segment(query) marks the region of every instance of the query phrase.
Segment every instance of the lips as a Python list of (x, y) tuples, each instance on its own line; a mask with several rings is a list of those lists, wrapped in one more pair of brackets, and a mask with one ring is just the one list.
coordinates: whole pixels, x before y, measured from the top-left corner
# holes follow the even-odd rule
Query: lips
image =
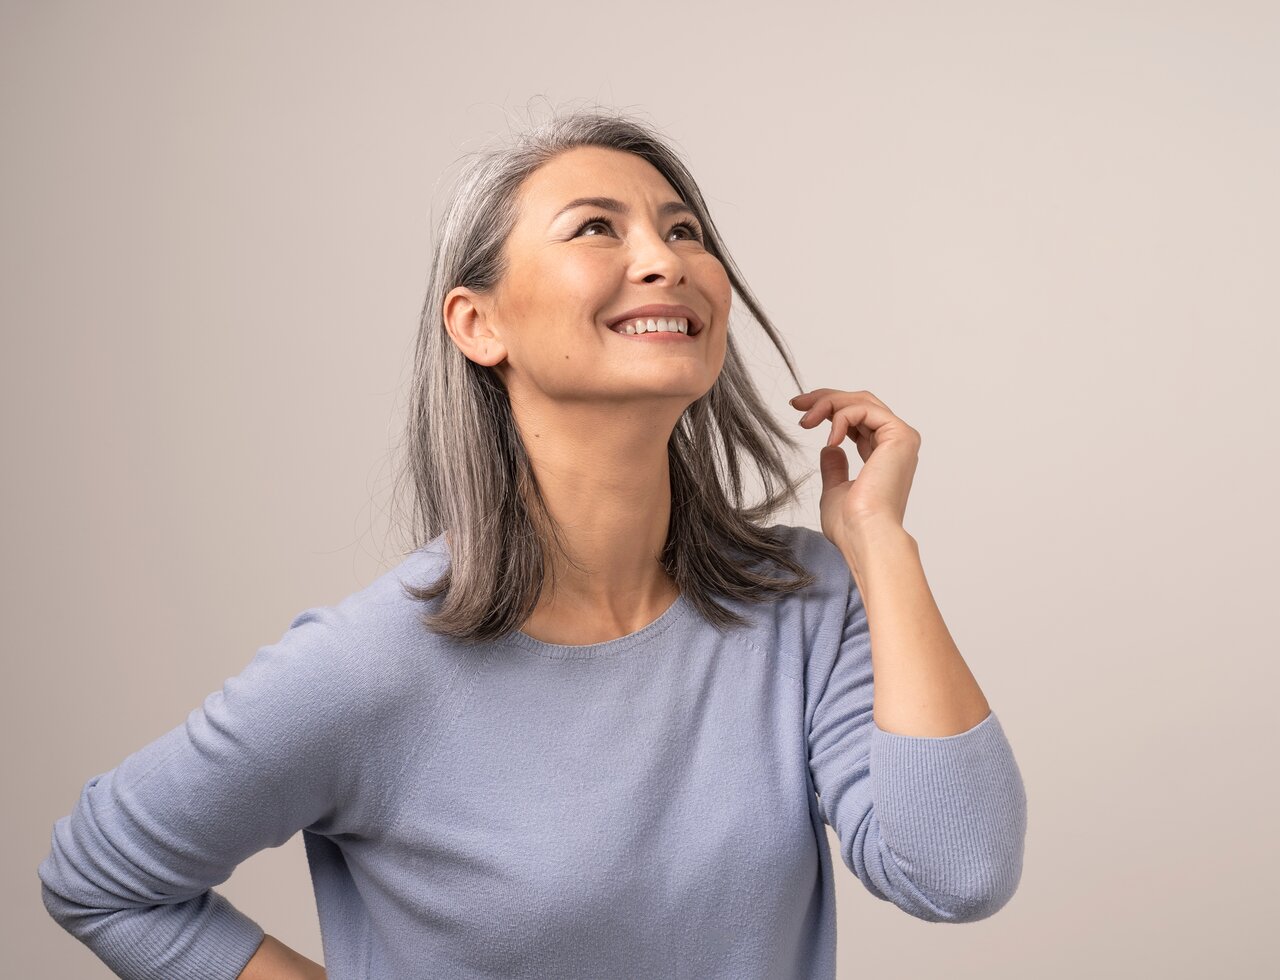
[(634, 318), (682, 317), (688, 321), (688, 336), (694, 336), (702, 331), (703, 323), (700, 317), (690, 308), (684, 305), (662, 304), (649, 304), (637, 307), (615, 316), (606, 321), (606, 326), (612, 329), (618, 324)]

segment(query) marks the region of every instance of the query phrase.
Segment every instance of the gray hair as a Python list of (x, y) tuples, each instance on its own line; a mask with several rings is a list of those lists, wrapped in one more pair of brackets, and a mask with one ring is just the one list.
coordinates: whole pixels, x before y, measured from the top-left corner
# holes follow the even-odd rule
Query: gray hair
[[(405, 430), (406, 460), (395, 485), (408, 481), (413, 495), (412, 544), (415, 550), (445, 532), (450, 566), (433, 584), (404, 586), (408, 596), (426, 603), (444, 596), (434, 615), (424, 610), (421, 621), (428, 629), (466, 642), (490, 640), (518, 630), (536, 608), (550, 567), (544, 548), (553, 545), (565, 554), (559, 532), (546, 507), (513, 416), (506, 388), (495, 371), (466, 357), (448, 335), (443, 318), (443, 298), (458, 285), (484, 293), (499, 284), (506, 270), (503, 246), (518, 217), (517, 193), (525, 179), (556, 155), (578, 146), (604, 146), (635, 154), (652, 164), (696, 213), (705, 233), (705, 247), (721, 261), (737, 294), (779, 351), (798, 390), (803, 388), (783, 340), (744, 281), (714, 225), (700, 189), (675, 150), (654, 129), (620, 112), (580, 111), (561, 113), (517, 136), (511, 144), (478, 152), (459, 176), (441, 218), (416, 347), (410, 409)], [(722, 370), (710, 390), (687, 407), (668, 440), (672, 503), (668, 534), (660, 560), (682, 594), (719, 630), (747, 620), (712, 597), (761, 603), (811, 585), (815, 578), (764, 523), (780, 507), (798, 500), (797, 489), (806, 477), (790, 476), (779, 446), (795, 451), (798, 443), (775, 421), (749, 376), (731, 333)], [(763, 483), (764, 499), (750, 507), (744, 502), (741, 458), (754, 462)], [(751, 568), (766, 559), (793, 574), (790, 578), (770, 577)]]

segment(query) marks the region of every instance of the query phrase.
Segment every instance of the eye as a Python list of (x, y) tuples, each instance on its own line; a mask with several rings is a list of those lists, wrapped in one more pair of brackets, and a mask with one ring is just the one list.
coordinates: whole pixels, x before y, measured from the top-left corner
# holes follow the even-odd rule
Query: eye
[(589, 227), (596, 224), (601, 224), (606, 226), (612, 228), (612, 224), (608, 218), (604, 216), (594, 216), (589, 218), (580, 225), (574, 233), (575, 238)]
[[(683, 219), (672, 226), (672, 231), (683, 228), (690, 236), (687, 240), (702, 242), (702, 235), (699, 225), (692, 219)], [(596, 215), (586, 219), (583, 223), (579, 225), (574, 233), (573, 237), (578, 237), (588, 228), (596, 224), (601, 224), (612, 230), (613, 226), (611, 219), (603, 215)]]
[(682, 228), (689, 232), (692, 240), (702, 241), (702, 234), (698, 223), (692, 219), (684, 219), (673, 226), (673, 231), (677, 228)]

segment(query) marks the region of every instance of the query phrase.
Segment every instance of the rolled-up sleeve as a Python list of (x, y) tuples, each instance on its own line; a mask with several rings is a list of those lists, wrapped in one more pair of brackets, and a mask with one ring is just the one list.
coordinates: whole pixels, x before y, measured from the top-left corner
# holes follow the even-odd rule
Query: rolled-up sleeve
[(970, 922), (993, 915), (1013, 897), (1021, 878), (1027, 821), (1026, 791), (1012, 748), (994, 711), (967, 731), (943, 737), (918, 737), (885, 732), (873, 720), (873, 676), (868, 621), (852, 576), (839, 646), (817, 690), (808, 735), (810, 766), (821, 812), (838, 837), (843, 861), (872, 894), (925, 921)]
[(261, 648), (241, 673), (228, 679), (179, 725), (123, 760), (117, 767), (87, 780), (72, 811), (53, 825), (50, 851), (38, 867), (43, 902), (50, 915), (123, 979), (136, 980), (235, 980), (264, 937), (263, 928), (212, 888), (226, 880), (238, 864), (257, 851), (285, 843), (295, 832), (331, 817), (347, 789), (349, 738), (356, 724), (353, 702), (342, 696), (340, 631), (333, 610), (322, 606), (298, 614), (278, 643)]

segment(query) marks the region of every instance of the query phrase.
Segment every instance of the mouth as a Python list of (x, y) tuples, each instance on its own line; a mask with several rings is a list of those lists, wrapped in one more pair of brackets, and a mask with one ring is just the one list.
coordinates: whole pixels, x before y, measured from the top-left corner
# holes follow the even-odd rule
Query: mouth
[(608, 328), (610, 332), (624, 339), (648, 343), (685, 343), (696, 342), (696, 335), (690, 323), (679, 318), (652, 318), (645, 320), (629, 320), (616, 326)]
[(693, 338), (702, 332), (704, 325), (701, 318), (689, 307), (682, 305), (660, 304), (649, 304), (623, 313), (609, 319), (605, 324), (611, 331), (625, 336), (643, 338), (668, 334), (677, 334), (682, 337)]

